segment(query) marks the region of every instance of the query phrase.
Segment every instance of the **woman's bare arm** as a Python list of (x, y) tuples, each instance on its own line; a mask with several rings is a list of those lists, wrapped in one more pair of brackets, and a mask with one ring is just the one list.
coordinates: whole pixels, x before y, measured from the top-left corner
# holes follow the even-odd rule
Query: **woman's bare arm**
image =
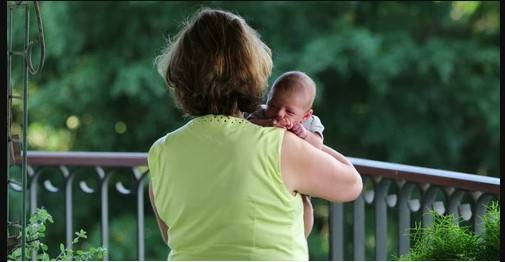
[(155, 214), (158, 225), (164, 242), (167, 243), (168, 243), (168, 227), (165, 223), (164, 220), (163, 222), (159, 216), (159, 215), (155, 206), (154, 193), (153, 194), (152, 184), (149, 184), (149, 196), (151, 204), (152, 207)]
[(324, 152), (307, 143), (295, 135), (290, 132), (285, 132), (281, 153), (281, 174), (287, 188), (290, 192), (296, 192), (325, 199), (334, 202), (344, 202), (351, 201), (357, 198), (361, 192), (362, 188), (362, 181), (359, 174), (352, 164), (343, 156), (336, 154), (327, 147), (324, 150), (331, 153)]

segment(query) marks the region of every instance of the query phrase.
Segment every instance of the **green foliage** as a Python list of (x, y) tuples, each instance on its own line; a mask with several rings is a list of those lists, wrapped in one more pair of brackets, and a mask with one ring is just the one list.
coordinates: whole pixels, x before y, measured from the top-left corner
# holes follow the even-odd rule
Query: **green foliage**
[(482, 217), (484, 229), (483, 233), (480, 236), (480, 246), (479, 255), (477, 256), (477, 260), (499, 260), (500, 256), (500, 208), (498, 202), (493, 202), (488, 208), (488, 212)]
[[(64, 244), (60, 243), (59, 245), (60, 253), (56, 258), (50, 258), (47, 252), (48, 247), (41, 239), (45, 237), (46, 227), (47, 222), (54, 223), (52, 216), (43, 208), (35, 210), (37, 211), (30, 217), (29, 222), (25, 230), (25, 238), (26, 242), (25, 249), (25, 257), (30, 258), (33, 254), (37, 260), (42, 260), (46, 261), (50, 260), (65, 261), (69, 261), (74, 260), (79, 261), (98, 260), (103, 258), (107, 251), (103, 247), (94, 248), (90, 248), (87, 250), (74, 250), (70, 248), (65, 248)], [(22, 256), (22, 247), (18, 245), (8, 256), (8, 260), (21, 260)], [(76, 237), (73, 239), (72, 244), (78, 244), (81, 239), (86, 239), (87, 237), (86, 233), (82, 228), (79, 232), (75, 232)], [(21, 231), (16, 239), (21, 243)]]
[[(270, 82), (287, 70), (305, 70), (316, 82), (319, 89), (313, 109), (325, 125), (325, 143), (348, 156), (495, 176), (499, 176), (500, 76), (500, 2), (379, 2), (346, 1), (342, 2), (258, 2), (236, 1), (188, 2), (129, 1), (120, 3), (104, 2), (59, 2), (43, 1), (41, 5), (46, 43), (46, 63), (40, 75), (30, 76), (29, 95), (29, 149), (57, 151), (146, 151), (157, 138), (179, 127), (186, 121), (176, 108), (153, 65), (153, 60), (163, 46), (165, 38), (176, 33), (180, 23), (201, 6), (222, 8), (242, 15), (260, 34), (273, 53), (274, 69)], [(120, 207), (110, 205), (112, 236), (116, 230), (136, 228), (134, 220), (123, 218), (135, 210), (135, 201), (127, 201), (111, 194), (110, 203), (124, 202)], [(23, 50), (24, 9), (13, 10), (13, 46), (15, 50)], [(324, 247), (328, 238), (318, 232), (309, 238), (311, 257), (323, 259), (328, 252)], [(21, 95), (23, 60), (14, 56), (12, 67), (14, 94)], [(74, 219), (85, 224), (97, 223), (99, 208), (75, 210)], [(132, 247), (119, 241), (113, 247), (115, 256), (128, 259), (134, 258)], [(146, 256), (165, 260), (164, 247), (146, 245)], [(55, 225), (47, 235), (49, 243), (57, 243), (58, 232), (63, 232), (63, 225)], [(20, 105), (15, 105), (13, 129), (20, 129)], [(99, 201), (75, 197), (82, 206), (95, 207)], [(43, 203), (48, 207), (59, 207), (61, 199), (54, 197)], [(31, 19), (31, 38), (36, 36), (35, 20)], [(373, 247), (371, 253), (365, 259), (373, 259)]]
[(414, 230), (414, 245), (415, 247), (409, 254), (402, 258), (402, 260), (475, 260), (477, 255), (477, 249), (478, 241), (476, 237), (472, 234), (468, 228), (458, 226), (454, 221), (453, 215), (443, 216), (435, 212), (431, 213), (434, 217), (433, 225), (426, 228), (424, 228), (417, 224)]
[(400, 260), (432, 260), (495, 260), (499, 260), (500, 256), (500, 213), (498, 204), (494, 203), (488, 207), (488, 211), (483, 217), (484, 232), (480, 235), (476, 235), (467, 227), (459, 226), (452, 214), (446, 215), (441, 215), (434, 211), (430, 213), (434, 218), (433, 224), (427, 227), (423, 228), (420, 224), (416, 224), (411, 233), (414, 244), (409, 253), (400, 257)]
[[(272, 50), (275, 67), (270, 83), (282, 72), (295, 69), (305, 71), (315, 79), (318, 86), (318, 94), (314, 108), (326, 126), (325, 143), (351, 156), (487, 175), (498, 176), (499, 113), (499, 2), (419, 2), (408, 4), (397, 2), (320, 2), (162, 2), (126, 2), (122, 4), (73, 2), (45, 2), (41, 5), (47, 44), (46, 61), (43, 73), (33, 78), (30, 93), (30, 148), (45, 150), (128, 151), (146, 151), (155, 139), (181, 125), (186, 121), (177, 110), (153, 64), (153, 60), (163, 46), (165, 37), (174, 35), (183, 20), (201, 6), (217, 7), (239, 13), (258, 31)], [(15, 47), (21, 45), (22, 16), (14, 16)], [(13, 80), (19, 88), (21, 71), (13, 68)], [(77, 119), (77, 126), (67, 125), (71, 115)]]

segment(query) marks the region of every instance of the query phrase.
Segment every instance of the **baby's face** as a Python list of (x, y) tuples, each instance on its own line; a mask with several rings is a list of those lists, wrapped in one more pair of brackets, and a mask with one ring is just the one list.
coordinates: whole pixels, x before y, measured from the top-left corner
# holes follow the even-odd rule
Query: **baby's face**
[(269, 118), (280, 120), (284, 117), (292, 123), (298, 123), (302, 122), (306, 120), (310, 109), (306, 109), (308, 103), (306, 95), (302, 92), (290, 91), (292, 92), (287, 92), (283, 90), (275, 90), (272, 95), (270, 99), (267, 103), (267, 107), (265, 112), (265, 116)]

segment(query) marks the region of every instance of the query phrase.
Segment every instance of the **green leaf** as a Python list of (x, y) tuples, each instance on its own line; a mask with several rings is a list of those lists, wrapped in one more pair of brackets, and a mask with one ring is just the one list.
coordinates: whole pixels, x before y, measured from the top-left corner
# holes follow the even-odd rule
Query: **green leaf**
[(18, 260), (19, 257), (21, 257), (21, 248), (17, 248), (8, 256), (11, 257), (12, 260)]
[(47, 231), (46, 230), (46, 226), (44, 224), (40, 224), (38, 229), (37, 230), (39, 233)]
[(82, 229), (81, 228), (79, 232), (75, 232), (76, 235), (80, 238), (87, 238), (86, 231), (85, 231)]

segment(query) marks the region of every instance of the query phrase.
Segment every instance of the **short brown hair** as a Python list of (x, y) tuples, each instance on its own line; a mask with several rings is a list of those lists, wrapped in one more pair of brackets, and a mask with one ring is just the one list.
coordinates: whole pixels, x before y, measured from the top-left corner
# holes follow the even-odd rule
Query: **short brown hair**
[(300, 71), (289, 71), (284, 73), (275, 80), (269, 92), (267, 98), (267, 102), (271, 99), (273, 94), (276, 90), (279, 91), (285, 91), (290, 92), (297, 91), (304, 92), (307, 99), (306, 109), (312, 108), (316, 93), (316, 85), (314, 81), (306, 74)]
[(260, 40), (259, 34), (253, 29), (239, 16), (226, 11), (204, 8), (196, 13), (176, 36), (174, 41), (168, 41), (168, 45), (156, 59), (157, 70), (164, 78), (167, 85), (173, 89), (177, 105), (186, 115), (195, 116), (210, 114), (216, 114), (231, 115), (238, 110), (245, 112), (251, 112), (256, 110), (272, 70), (271, 50)]

